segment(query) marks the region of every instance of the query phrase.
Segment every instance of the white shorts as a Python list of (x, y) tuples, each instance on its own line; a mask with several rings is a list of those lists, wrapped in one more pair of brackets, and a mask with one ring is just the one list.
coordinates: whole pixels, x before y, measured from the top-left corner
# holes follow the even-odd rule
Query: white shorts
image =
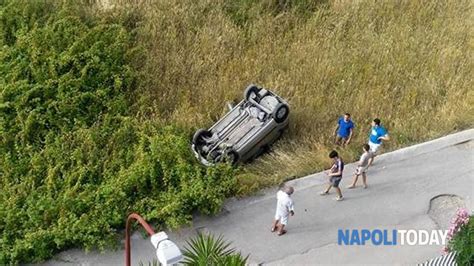
[(367, 172), (368, 167), (367, 166), (363, 167), (359, 167), (361, 166), (357, 167), (356, 171), (355, 172), (356, 175), (360, 175)]
[(373, 143), (370, 141), (368, 143), (370, 147), (370, 149), (374, 154), (377, 153), (378, 149), (380, 148), (381, 144), (377, 144)]
[(279, 220), (279, 222), (283, 225), (287, 225), (288, 221), (288, 215), (281, 215), (277, 213), (275, 216), (275, 220)]

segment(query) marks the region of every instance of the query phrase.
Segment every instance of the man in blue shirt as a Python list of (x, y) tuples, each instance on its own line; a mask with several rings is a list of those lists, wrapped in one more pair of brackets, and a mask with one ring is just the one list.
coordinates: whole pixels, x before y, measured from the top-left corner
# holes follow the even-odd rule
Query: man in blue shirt
[(382, 144), (382, 141), (386, 141), (390, 140), (387, 130), (383, 127), (382, 127), (380, 123), (381, 123), (380, 119), (377, 118), (372, 121), (372, 126), (368, 144), (369, 144), (371, 151), (373, 155), (369, 160), (368, 166), (371, 166), (375, 157), (377, 152)]
[(335, 144), (337, 145), (341, 145), (341, 141), (344, 146), (349, 144), (351, 140), (353, 133), (354, 124), (349, 113), (346, 113), (344, 116), (339, 118), (337, 124), (337, 126), (334, 132), (335, 136)]

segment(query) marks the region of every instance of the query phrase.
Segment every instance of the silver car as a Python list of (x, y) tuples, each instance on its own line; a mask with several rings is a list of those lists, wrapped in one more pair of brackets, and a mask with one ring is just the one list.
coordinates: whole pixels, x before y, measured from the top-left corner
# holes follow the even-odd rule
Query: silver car
[(200, 162), (206, 165), (211, 165), (218, 162), (229, 162), (233, 164), (240, 162), (245, 162), (253, 159), (267, 150), (271, 144), (281, 136), (284, 130), (288, 125), (289, 107), (287, 102), (274, 93), (264, 88), (258, 87), (254, 85), (249, 85), (244, 92), (244, 99), (234, 107), (223, 117), (208, 130), (200, 129), (194, 134), (192, 141), (192, 149)]

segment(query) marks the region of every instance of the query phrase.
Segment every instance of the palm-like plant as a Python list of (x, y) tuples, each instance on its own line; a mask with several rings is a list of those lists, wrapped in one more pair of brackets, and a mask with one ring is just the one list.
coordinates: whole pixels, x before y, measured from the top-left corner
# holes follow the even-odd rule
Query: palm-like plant
[(231, 243), (225, 241), (221, 235), (217, 237), (210, 234), (205, 234), (199, 233), (196, 237), (187, 242), (187, 245), (184, 252), (184, 259), (183, 263), (186, 265), (199, 266), (215, 265), (236, 266), (240, 266), (245, 265), (248, 259), (248, 256), (244, 257), (233, 248), (230, 247)]

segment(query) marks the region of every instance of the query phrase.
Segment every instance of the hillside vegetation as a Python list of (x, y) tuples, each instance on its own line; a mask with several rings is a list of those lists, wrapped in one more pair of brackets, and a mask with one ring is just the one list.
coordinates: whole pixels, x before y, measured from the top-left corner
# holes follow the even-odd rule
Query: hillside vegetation
[[(194, 212), (212, 214), (219, 211), (225, 198), (234, 195), (243, 195), (294, 176), (299, 176), (320, 170), (328, 165), (327, 152), (333, 148), (332, 135), (337, 117), (346, 111), (352, 114), (356, 124), (356, 134), (350, 147), (340, 151), (347, 162), (360, 155), (360, 145), (366, 141), (371, 120), (379, 116), (392, 137), (385, 149), (393, 149), (474, 126), (473, 53), (473, 7), (471, 1), (355, 1), (264, 0), (102, 1), (0, 0), (0, 264), (36, 262), (49, 258), (57, 252), (72, 247), (103, 248), (115, 245), (127, 213), (137, 211), (156, 224), (175, 228), (190, 221)], [(290, 102), (290, 129), (269, 153), (249, 164), (236, 168), (225, 165), (206, 168), (197, 163), (189, 148), (190, 137), (197, 128), (210, 126), (226, 112), (224, 102), (242, 98), (243, 89), (250, 83), (255, 83), (272, 89)]]
[(332, 148), (333, 134), (338, 116), (346, 112), (351, 113), (356, 124), (355, 137), (350, 148), (342, 152), (347, 162), (360, 155), (361, 145), (367, 141), (371, 120), (379, 116), (393, 138), (386, 148), (393, 149), (436, 137), (464, 128), (472, 127), (474, 121), (473, 58), (473, 18), (472, 1), (279, 1), (275, 0), (201, 1), (184, 1), (160, 1), (154, 4), (146, 4), (146, 14), (140, 38), (149, 45), (146, 69), (148, 80), (144, 86), (147, 95), (155, 95), (143, 107), (150, 108), (150, 113), (188, 127), (208, 127), (224, 113), (224, 101), (242, 97), (243, 89), (250, 83), (256, 83), (273, 89), (289, 101), (291, 110), (289, 131), (271, 153), (245, 168), (246, 175), (240, 176), (240, 181), (247, 187), (275, 183), (287, 177), (305, 175), (328, 165), (327, 153)]

